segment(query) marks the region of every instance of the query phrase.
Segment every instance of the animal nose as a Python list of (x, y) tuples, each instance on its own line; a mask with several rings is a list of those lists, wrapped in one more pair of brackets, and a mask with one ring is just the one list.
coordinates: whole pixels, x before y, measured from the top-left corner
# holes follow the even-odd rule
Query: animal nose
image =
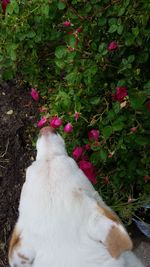
[(45, 135), (49, 133), (55, 133), (55, 129), (49, 126), (45, 126), (47, 127), (43, 127), (40, 131), (40, 135)]

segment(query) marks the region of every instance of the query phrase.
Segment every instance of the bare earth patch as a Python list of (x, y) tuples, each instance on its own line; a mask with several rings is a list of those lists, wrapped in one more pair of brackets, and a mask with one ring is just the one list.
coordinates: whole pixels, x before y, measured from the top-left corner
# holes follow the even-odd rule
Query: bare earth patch
[[(30, 95), (30, 91), (28, 88), (24, 88), (16, 84), (14, 80), (0, 87), (0, 267), (4, 267), (8, 266), (7, 257), (8, 240), (9, 240), (12, 229), (16, 221), (18, 214), (18, 202), (20, 195), (21, 188), (24, 181), (25, 175), (25, 169), (30, 163), (33, 159), (34, 154), (34, 150), (31, 143), (31, 139), (35, 137), (34, 129), (33, 125), (37, 119), (37, 110), (36, 103), (33, 102)], [(32, 135), (32, 138), (29, 136)]]

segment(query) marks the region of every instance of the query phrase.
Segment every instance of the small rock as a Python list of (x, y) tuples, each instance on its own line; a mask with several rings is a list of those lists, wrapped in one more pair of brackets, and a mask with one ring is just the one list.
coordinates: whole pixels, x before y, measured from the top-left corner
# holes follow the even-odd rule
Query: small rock
[(12, 115), (13, 114), (13, 110), (10, 110), (5, 113), (8, 115)]

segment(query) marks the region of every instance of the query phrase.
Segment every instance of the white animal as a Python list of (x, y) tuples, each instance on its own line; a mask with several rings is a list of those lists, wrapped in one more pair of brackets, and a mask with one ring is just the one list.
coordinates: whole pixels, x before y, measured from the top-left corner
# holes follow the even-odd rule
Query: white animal
[(11, 267), (107, 267), (142, 267), (142, 264), (130, 250), (132, 249), (132, 243), (125, 229), (117, 216), (103, 201), (84, 174), (73, 159), (69, 157), (66, 151), (63, 139), (49, 127), (44, 127), (41, 132), (37, 142), (37, 157), (35, 162), (27, 169), (26, 180), (22, 189), (19, 208), (19, 217), (11, 238), (9, 248), (9, 263)]

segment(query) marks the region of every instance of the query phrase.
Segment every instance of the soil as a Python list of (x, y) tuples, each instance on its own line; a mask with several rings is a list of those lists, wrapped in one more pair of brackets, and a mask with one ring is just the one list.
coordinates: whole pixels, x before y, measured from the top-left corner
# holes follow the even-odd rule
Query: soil
[(34, 160), (35, 151), (32, 145), (32, 141), (36, 135), (33, 125), (34, 125), (37, 119), (38, 115), (38, 111), (37, 104), (31, 99), (30, 92), (30, 88), (25, 88), (19, 84), (13, 81), (7, 83), (0, 87), (0, 267), (4, 267), (8, 266), (7, 255), (8, 244), (11, 232), (13, 228), (17, 218), (18, 214), (18, 202), (20, 195), (21, 188), (25, 178), (25, 170), (30, 164), (32, 160)]
[[(8, 267), (7, 255), (8, 245), (11, 233), (18, 216), (18, 206), (21, 189), (25, 179), (25, 171), (34, 159), (35, 155), (35, 150), (31, 142), (36, 138), (37, 134), (35, 131), (36, 127), (35, 126), (38, 116), (38, 104), (31, 99), (30, 92), (30, 88), (25, 88), (14, 80), (0, 86), (0, 267)], [(150, 261), (149, 257), (150, 243), (148, 239), (138, 231), (135, 225), (128, 229), (133, 238), (135, 245), (135, 251), (145, 264), (146, 267), (150, 267)]]

